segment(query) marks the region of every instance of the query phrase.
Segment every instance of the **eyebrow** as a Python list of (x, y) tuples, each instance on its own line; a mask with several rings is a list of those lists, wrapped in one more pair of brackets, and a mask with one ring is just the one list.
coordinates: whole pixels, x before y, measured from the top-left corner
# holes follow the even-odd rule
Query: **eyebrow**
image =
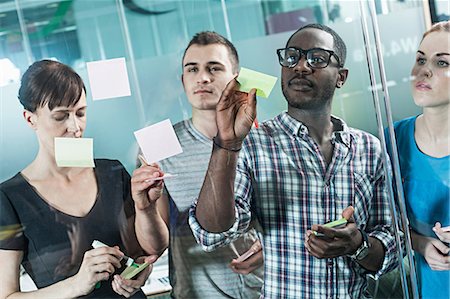
[[(449, 53), (441, 52), (443, 53), (437, 53), (436, 56), (439, 56), (450, 55)], [(425, 53), (419, 50), (417, 52), (423, 55), (425, 55)]]
[[(217, 65), (215, 64), (219, 65), (224, 66), (221, 62), (215, 61), (210, 61), (205, 64), (210, 65)], [(184, 67), (193, 66), (195, 66), (199, 64), (195, 62), (189, 62), (185, 64)]]
[[(57, 113), (60, 112), (68, 112), (71, 110), (69, 109), (58, 109), (56, 108), (51, 111)], [(76, 110), (86, 109), (87, 108), (87, 104), (86, 106), (84, 106)]]

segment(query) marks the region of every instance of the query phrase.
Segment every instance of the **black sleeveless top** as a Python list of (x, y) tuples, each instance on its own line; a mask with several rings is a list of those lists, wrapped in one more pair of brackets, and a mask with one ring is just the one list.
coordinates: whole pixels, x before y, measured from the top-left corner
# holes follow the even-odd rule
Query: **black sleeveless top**
[[(24, 178), (20, 173), (0, 185), (0, 228), (19, 224), (23, 227), (23, 232), (3, 240), (0, 237), (0, 249), (11, 250), (19, 250), (24, 252), (22, 265), (33, 280), (38, 288), (46, 287), (76, 274), (80, 268), (84, 253), (92, 248), (91, 244), (93, 240), (99, 240), (111, 246), (118, 245), (126, 255), (134, 257), (144, 254), (138, 244), (133, 227), (135, 214), (130, 188), (130, 176), (119, 161), (96, 159), (95, 175), (97, 180), (98, 192), (95, 203), (87, 215), (80, 217), (72, 216), (58, 210), (48, 204)], [(82, 298), (124, 298), (113, 291), (110, 280), (101, 282), (101, 286)], [(131, 298), (146, 298), (141, 290)]]

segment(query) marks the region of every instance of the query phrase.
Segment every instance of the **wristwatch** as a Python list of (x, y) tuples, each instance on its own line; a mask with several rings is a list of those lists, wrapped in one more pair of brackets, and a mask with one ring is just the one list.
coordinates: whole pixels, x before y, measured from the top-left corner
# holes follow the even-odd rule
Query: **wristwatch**
[(368, 254), (369, 252), (369, 248), (371, 247), (371, 243), (370, 245), (367, 234), (363, 231), (364, 230), (359, 229), (363, 239), (363, 241), (359, 248), (351, 255), (349, 255), (349, 257), (358, 261), (360, 261), (364, 259)]

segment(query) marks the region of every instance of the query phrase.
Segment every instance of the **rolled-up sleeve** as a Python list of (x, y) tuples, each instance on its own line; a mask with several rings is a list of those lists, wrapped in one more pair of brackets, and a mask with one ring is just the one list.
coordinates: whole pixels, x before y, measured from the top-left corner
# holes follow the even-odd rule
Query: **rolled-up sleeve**
[(380, 160), (378, 171), (379, 176), (375, 183), (373, 202), (372, 201), (373, 206), (367, 228), (368, 235), (379, 240), (383, 245), (385, 252), (384, 259), (381, 268), (374, 275), (374, 279), (378, 279), (382, 275), (394, 269), (398, 265), (397, 250), (397, 246), (393, 229), (393, 223), (390, 209), (389, 194), (386, 184), (387, 184), (384, 173), (383, 164)]
[(235, 184), (235, 219), (231, 228), (226, 231), (218, 233), (209, 232), (203, 228), (197, 221), (196, 215), (197, 199), (193, 204), (189, 212), (189, 225), (198, 244), (200, 244), (205, 251), (212, 251), (219, 247), (226, 246), (246, 232), (251, 221), (251, 217), (250, 204), (252, 196), (252, 191), (251, 176), (245, 158), (245, 150), (243, 147), (239, 157), (237, 166)]

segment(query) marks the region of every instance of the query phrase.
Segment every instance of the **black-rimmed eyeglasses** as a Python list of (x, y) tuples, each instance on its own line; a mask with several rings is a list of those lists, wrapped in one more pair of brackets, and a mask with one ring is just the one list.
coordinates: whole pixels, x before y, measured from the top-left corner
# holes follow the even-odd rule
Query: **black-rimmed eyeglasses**
[(335, 57), (338, 63), (339, 67), (342, 67), (339, 57), (335, 53), (334, 51), (320, 48), (313, 48), (305, 50), (299, 48), (289, 47), (285, 48), (277, 49), (278, 56), (280, 65), (286, 67), (292, 68), (296, 66), (303, 55), (306, 57), (307, 64), (312, 68), (324, 68), (328, 66), (331, 59), (331, 55)]

